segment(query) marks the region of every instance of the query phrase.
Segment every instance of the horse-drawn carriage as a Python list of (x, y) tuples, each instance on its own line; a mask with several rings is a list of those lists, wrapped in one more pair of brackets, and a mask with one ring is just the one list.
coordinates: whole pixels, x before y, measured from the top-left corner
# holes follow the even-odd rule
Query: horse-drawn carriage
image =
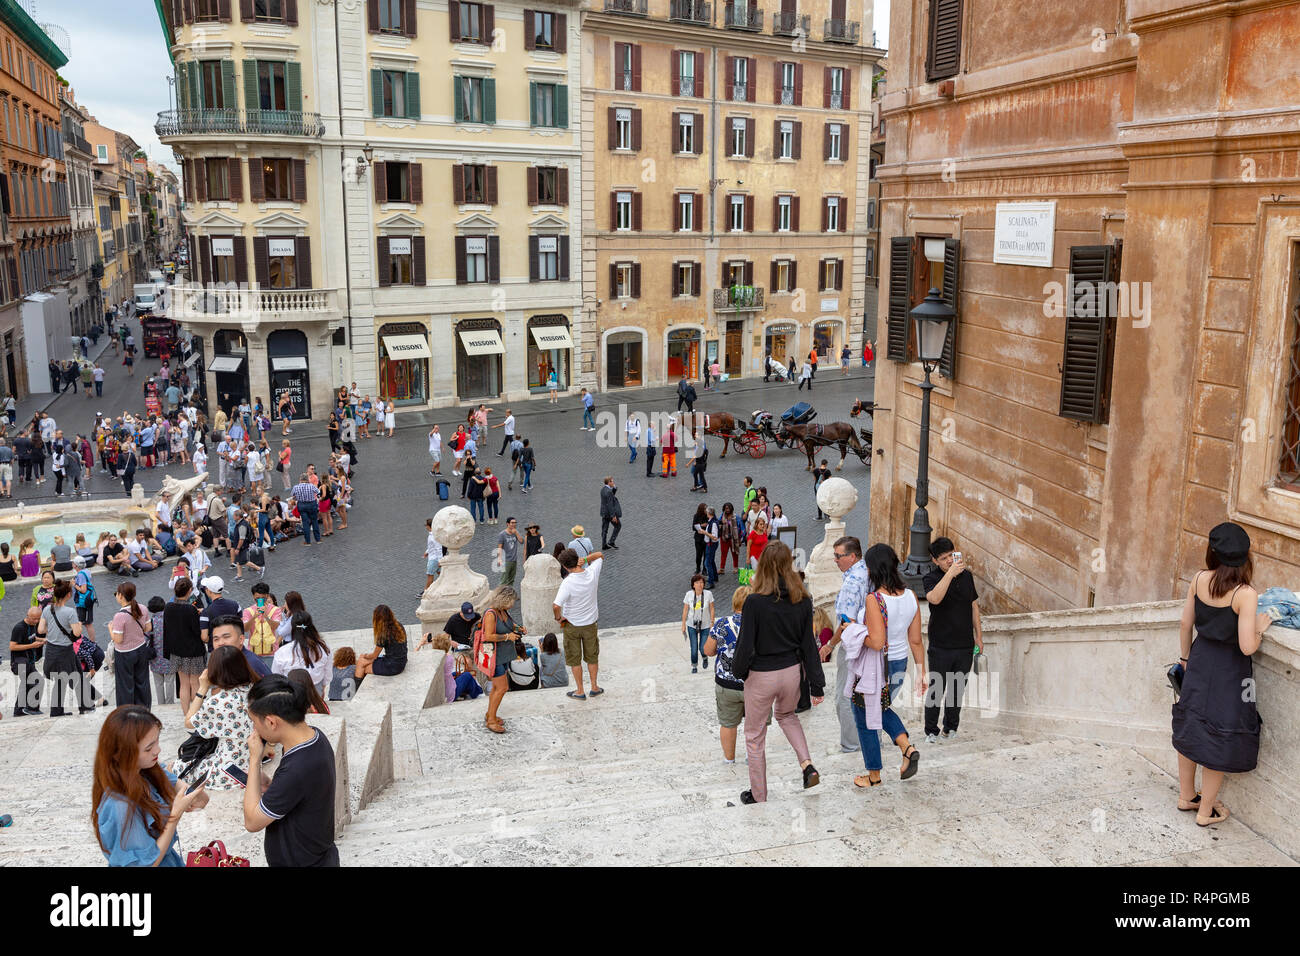
[[(707, 416), (705, 434), (723, 438), (724, 445), (721, 457), (725, 457), (730, 444), (752, 458), (762, 458), (766, 453), (768, 444), (773, 443), (782, 448), (801, 447), (808, 458), (808, 470), (814, 468), (814, 453), (818, 448), (838, 447), (841, 458), (836, 470), (841, 469), (850, 449), (870, 468), (872, 448), (872, 425), (856, 429), (847, 422), (834, 422), (823, 425), (813, 424), (817, 413), (809, 403), (799, 402), (778, 416), (760, 409), (753, 412), (748, 419), (740, 419), (728, 413), (712, 413)], [(850, 414), (854, 418), (863, 413), (869, 416), (878, 406), (857, 400)]]

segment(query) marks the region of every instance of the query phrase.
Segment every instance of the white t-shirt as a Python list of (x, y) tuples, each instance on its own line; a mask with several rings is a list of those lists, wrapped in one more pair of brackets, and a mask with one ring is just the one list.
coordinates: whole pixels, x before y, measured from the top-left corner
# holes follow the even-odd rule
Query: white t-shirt
[(507, 416), (504, 422), (504, 431), (506, 436), (513, 436), (515, 433), (515, 418), (512, 414)]
[(166, 525), (171, 525), (171, 509), (167, 502), (163, 501), (159, 501), (156, 510), (157, 516), (160, 523)]
[(429, 443), (428, 447), (430, 455), (440, 455), (442, 440), (441, 433), (432, 433), (429, 437)]
[(596, 623), (598, 619), (597, 586), (603, 562), (601, 557), (586, 565), (585, 569), (572, 572), (562, 581), (555, 598), (554, 603), (560, 607), (562, 616), (572, 625), (583, 626)]
[(319, 659), (308, 665), (303, 658), (299, 641), (283, 645), (275, 652), (272, 664), (272, 673), (287, 676), (290, 671), (299, 668), (308, 670), (313, 682), (320, 691), (327, 684), (332, 674), (332, 664), (331, 655), (328, 649), (323, 650)]
[(106, 371), (101, 367), (96, 366), (92, 373), (94, 382), (102, 382)]
[(908, 632), (912, 621), (920, 611), (915, 593), (908, 588), (901, 595), (893, 596), (880, 592), (885, 601), (888, 616), (887, 625), (887, 634), (888, 640), (887, 655), (889, 660), (899, 660), (906, 659), (908, 655)]
[(149, 557), (150, 555), (148, 541), (141, 541), (137, 539), (133, 539), (127, 543), (127, 550), (135, 559), (142, 556)]
[(441, 544), (432, 532), (427, 536), (426, 550), (425, 554), (426, 558), (436, 558), (440, 559), (442, 555)]
[(773, 516), (769, 521), (769, 534), (774, 535), (775, 530), (781, 527), (785, 527), (789, 525), (789, 518), (783, 514), (780, 516)]
[(710, 614), (713, 603), (713, 597), (711, 591), (706, 589), (698, 596), (693, 589), (684, 594), (684, 606), (688, 609), (686, 621), (689, 626), (702, 627), (710, 621)]

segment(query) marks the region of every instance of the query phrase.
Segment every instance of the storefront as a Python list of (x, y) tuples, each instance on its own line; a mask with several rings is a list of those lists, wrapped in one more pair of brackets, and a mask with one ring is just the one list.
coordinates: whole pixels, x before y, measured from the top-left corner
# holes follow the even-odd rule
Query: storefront
[[(214, 394), (210, 399), (215, 398), (215, 405), (229, 412), (232, 406), (251, 400), (247, 359), (248, 353), (247, 339), (242, 332), (234, 330), (218, 330), (213, 337), (213, 358), (208, 368), (214, 375)], [(214, 415), (217, 407), (212, 407)]]
[(765, 331), (764, 356), (770, 355), (773, 361), (783, 366), (787, 366), (791, 357), (796, 357), (797, 349), (798, 327), (795, 323), (779, 323), (768, 326)]
[(399, 405), (423, 405), (429, 401), (431, 384), (429, 367), (431, 358), (426, 327), (421, 322), (388, 323), (379, 329), (379, 381), (380, 399)]
[(644, 333), (636, 330), (625, 330), (611, 333), (606, 338), (605, 354), (606, 364), (606, 388), (636, 387), (644, 384), (643, 364), (644, 348)]
[(573, 345), (567, 317), (561, 315), (544, 315), (531, 317), (528, 322), (529, 335), (527, 360), (528, 376), (528, 387), (531, 392), (546, 391), (549, 378), (552, 373), (556, 375), (559, 390), (567, 389), (570, 377), (570, 363)]
[(816, 322), (813, 328), (813, 342), (818, 354), (819, 362), (838, 364), (843, 325), (842, 320), (824, 320)]
[(698, 328), (671, 330), (667, 336), (667, 356), (666, 373), (668, 382), (672, 382), (684, 376), (693, 379), (701, 377), (702, 335)]
[(504, 352), (500, 323), (490, 318), (465, 319), (456, 324), (456, 360), (458, 397), (463, 400), (495, 397), (500, 394), (502, 377), (502, 356)]
[(311, 418), (307, 336), (298, 330), (278, 330), (270, 333), (267, 343), (270, 389), (270, 410), (278, 409), (282, 394), (288, 393), (295, 408), (295, 417), (299, 419)]

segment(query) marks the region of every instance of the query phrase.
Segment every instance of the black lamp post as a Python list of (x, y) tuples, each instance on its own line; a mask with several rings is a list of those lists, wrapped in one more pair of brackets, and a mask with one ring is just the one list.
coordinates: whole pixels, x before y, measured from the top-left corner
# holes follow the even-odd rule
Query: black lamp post
[(922, 414), (920, 427), (918, 471), (916, 486), (916, 508), (910, 529), (910, 552), (901, 572), (903, 579), (920, 599), (924, 599), (923, 577), (935, 568), (929, 552), (932, 531), (928, 516), (928, 458), (932, 383), (930, 375), (941, 359), (949, 327), (956, 315), (954, 310), (946, 303), (937, 289), (931, 289), (923, 301), (910, 312), (916, 330), (917, 348), (924, 370)]

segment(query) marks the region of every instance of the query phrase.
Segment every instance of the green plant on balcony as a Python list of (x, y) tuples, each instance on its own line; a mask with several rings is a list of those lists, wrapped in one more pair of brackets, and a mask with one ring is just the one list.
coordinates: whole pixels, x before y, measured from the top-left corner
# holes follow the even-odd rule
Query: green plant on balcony
[(728, 299), (729, 305), (739, 308), (751, 308), (755, 306), (759, 293), (759, 288), (755, 286), (734, 284), (728, 288)]

